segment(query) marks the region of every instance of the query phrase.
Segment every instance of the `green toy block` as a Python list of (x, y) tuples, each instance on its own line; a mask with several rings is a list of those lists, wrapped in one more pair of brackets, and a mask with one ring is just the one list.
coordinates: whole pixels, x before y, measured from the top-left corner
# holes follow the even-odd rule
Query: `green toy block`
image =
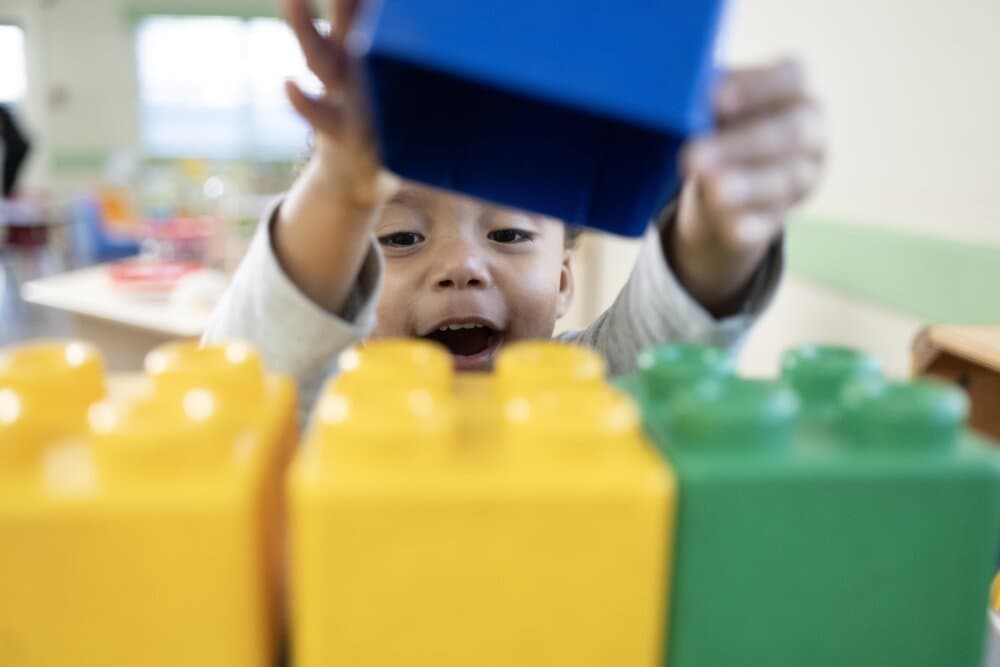
[(645, 354), (637, 374), (617, 381), (641, 403), (648, 432), (680, 476), (680, 498), (665, 658), (669, 667), (981, 667), (988, 592), (1000, 543), (1000, 463), (994, 449), (964, 428), (968, 408), (964, 394), (952, 386), (924, 381), (900, 383), (881, 380), (876, 362), (851, 350), (813, 347), (787, 353), (781, 382), (735, 378), (724, 353), (710, 348), (665, 348)]
[(672, 399), (676, 393), (687, 390), (698, 384), (734, 376), (736, 371), (735, 359), (730, 352), (722, 348), (692, 344), (672, 344), (650, 348), (642, 352), (637, 359), (638, 372), (612, 378), (613, 385), (632, 396), (642, 409), (644, 416), (648, 416), (656, 406)]

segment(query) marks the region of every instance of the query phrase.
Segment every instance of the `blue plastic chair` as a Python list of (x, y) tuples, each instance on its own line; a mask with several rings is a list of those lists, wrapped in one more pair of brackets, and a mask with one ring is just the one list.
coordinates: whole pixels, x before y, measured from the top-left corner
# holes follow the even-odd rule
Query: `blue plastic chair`
[(76, 253), (85, 263), (106, 262), (120, 259), (138, 254), (141, 244), (134, 239), (117, 235), (107, 230), (104, 224), (101, 206), (96, 197), (82, 196), (73, 200), (71, 207), (73, 227), (73, 242), (76, 248)]

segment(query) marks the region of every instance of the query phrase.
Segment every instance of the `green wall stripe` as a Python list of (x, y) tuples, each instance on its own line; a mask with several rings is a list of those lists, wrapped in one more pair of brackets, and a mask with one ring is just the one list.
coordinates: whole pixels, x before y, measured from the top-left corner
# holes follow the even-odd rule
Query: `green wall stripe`
[(52, 154), (50, 165), (55, 172), (83, 171), (100, 171), (104, 169), (108, 159), (108, 152), (100, 150), (59, 150)]
[(788, 232), (788, 264), (790, 272), (798, 277), (853, 297), (933, 323), (979, 324), (1000, 323), (1000, 245), (961, 242), (902, 231), (882, 225), (846, 223), (808, 217), (793, 219)]
[(150, 16), (195, 16), (232, 17), (248, 19), (262, 17), (278, 17), (279, 13), (276, 2), (246, 2), (229, 6), (207, 3), (188, 2), (171, 3), (162, 1), (154, 3), (128, 6), (124, 8), (124, 18), (131, 23), (137, 23)]

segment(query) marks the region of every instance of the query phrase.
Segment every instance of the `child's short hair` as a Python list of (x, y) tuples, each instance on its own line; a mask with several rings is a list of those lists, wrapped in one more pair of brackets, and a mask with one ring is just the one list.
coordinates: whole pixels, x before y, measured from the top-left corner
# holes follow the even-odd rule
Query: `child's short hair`
[[(577, 246), (584, 232), (584, 228), (564, 223), (564, 248), (568, 250), (574, 250)], [(297, 177), (305, 167), (314, 151), (314, 135), (311, 131), (308, 138), (308, 145), (307, 150), (300, 161), (295, 166), (295, 173)]]
[(567, 249), (572, 250), (576, 248), (584, 230), (583, 228), (564, 223), (565, 234), (564, 235), (564, 247)]

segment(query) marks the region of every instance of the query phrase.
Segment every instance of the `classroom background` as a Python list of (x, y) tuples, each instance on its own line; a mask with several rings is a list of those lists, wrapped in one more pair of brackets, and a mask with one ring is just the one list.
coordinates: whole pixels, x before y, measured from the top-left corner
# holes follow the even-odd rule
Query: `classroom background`
[[(235, 655), (234, 665), (261, 664), (280, 653), (281, 635), (347, 613), (373, 634), (369, 645), (394, 650), (385, 619), (405, 618), (418, 647), (475, 655), (510, 627), (560, 655), (598, 656), (586, 641), (622, 640), (626, 649), (671, 646), (671, 665), (701, 664), (712, 650), (796, 655), (863, 654), (872, 665), (931, 646), (962, 655), (919, 664), (978, 664), (986, 575), (995, 573), (998, 453), (964, 425), (1000, 441), (1000, 131), (998, 0), (730, 0), (718, 60), (737, 67), (794, 56), (803, 62), (829, 117), (829, 160), (823, 184), (788, 224), (785, 280), (772, 305), (738, 352), (742, 373), (774, 378), (787, 350), (781, 382), (737, 380), (728, 355), (709, 347), (669, 346), (644, 352), (641, 370), (606, 385), (602, 360), (581, 348), (532, 343), (517, 349), (495, 376), (464, 374), (452, 394), (449, 360), (413, 343), (381, 342), (351, 352), (309, 432), (297, 437), (293, 384), (264, 372), (256, 353), (239, 343), (199, 348), (197, 341), (265, 211), (291, 183), (309, 151), (309, 134), (281, 91), (286, 77), (317, 89), (274, 0), (0, 0), (0, 106), (11, 111), (32, 146), (14, 193), (0, 200), (0, 345), (71, 337), (94, 342), (101, 355), (77, 342), (20, 348), (20, 387), (0, 386), (1, 457), (0, 588), (13, 603), (0, 605), (0, 664), (13, 649), (130, 651), (172, 664), (193, 664), (147, 645), (154, 635), (172, 650)], [(639, 242), (588, 231), (575, 254), (576, 302), (560, 328), (582, 328), (612, 302), (633, 266)], [(377, 502), (351, 504), (370, 542), (344, 540), (325, 503), (358, 469)], [(993, 583), (986, 667), (1000, 666), (1000, 577)], [(284, 628), (282, 587), (287, 573), (306, 612)], [(671, 604), (670, 625), (645, 625), (617, 612), (619, 598), (647, 622)], [(951, 382), (881, 382), (876, 358), (891, 376), (933, 375)], [(398, 472), (416, 460), (417, 484), (395, 497)], [(570, 629), (579, 609), (621, 616)], [(494, 506), (466, 502), (471, 479)], [(300, 525), (284, 531), (284, 491)], [(570, 619), (560, 632), (537, 632), (549, 618)], [(740, 613), (698, 613), (704, 599)], [(224, 502), (188, 490), (232, 490)], [(452, 631), (468, 620), (488, 638)], [(283, 570), (284, 538), (299, 559)], [(65, 498), (96, 500), (80, 513)], [(505, 649), (534, 651), (533, 644), (509, 640)], [(23, 522), (21, 512), (66, 523)], [(353, 587), (360, 597), (341, 603), (340, 592)], [(75, 620), (59, 628), (54, 609)]]
[[(286, 103), (280, 84), (285, 77), (310, 80), (289, 31), (277, 17), (276, 3), (251, 0), (0, 0), (0, 103), (11, 106), (33, 145), (16, 202), (5, 202), (0, 289), (0, 343), (76, 332), (97, 342), (115, 368), (137, 367), (145, 351), (164, 339), (197, 336), (268, 201), (288, 186), (308, 147), (305, 128)], [(746, 64), (794, 53), (803, 60), (830, 116), (830, 161), (821, 191), (797, 212), (789, 233), (788, 277), (774, 304), (742, 350), (742, 366), (750, 373), (773, 372), (782, 351), (799, 342), (820, 341), (862, 347), (885, 359), (890, 373), (909, 372), (913, 337), (927, 323), (976, 324), (1000, 321), (1000, 190), (994, 183), (1000, 171), (1000, 90), (995, 85), (1000, 4), (992, 0), (842, 0), (740, 0), (732, 4), (722, 45), (724, 63)], [(574, 328), (593, 318), (611, 301), (630, 270), (637, 246), (634, 242), (589, 233), (577, 254), (578, 295), (574, 310), (560, 325)], [(147, 264), (111, 275), (105, 263), (137, 251), (159, 262), (156, 272)]]

